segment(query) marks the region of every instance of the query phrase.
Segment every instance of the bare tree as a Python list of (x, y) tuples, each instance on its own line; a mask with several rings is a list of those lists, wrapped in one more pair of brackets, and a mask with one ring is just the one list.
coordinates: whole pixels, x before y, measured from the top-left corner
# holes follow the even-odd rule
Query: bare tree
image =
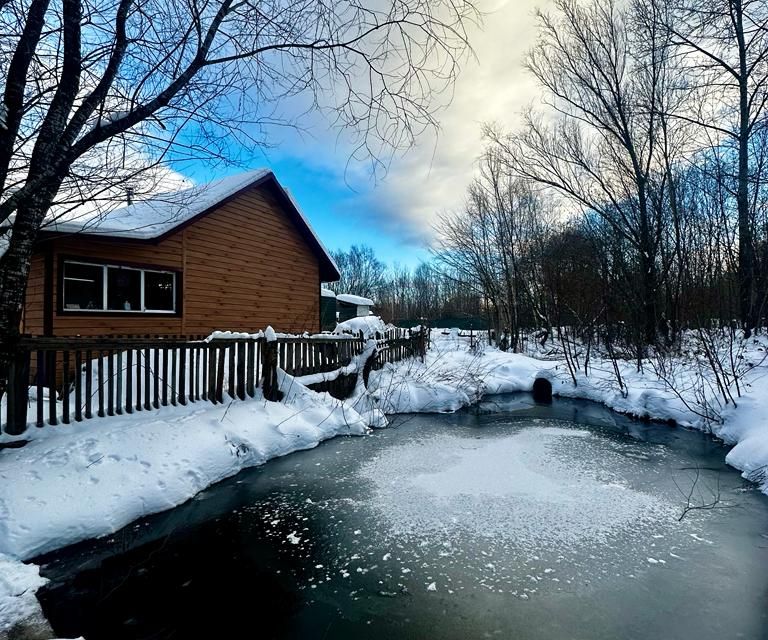
[(760, 184), (759, 154), (755, 146), (766, 123), (766, 106), (768, 102), (768, 5), (762, 0), (667, 0), (664, 11), (658, 13), (661, 26), (668, 31), (685, 62), (691, 82), (699, 94), (697, 100), (689, 102), (687, 110), (675, 116), (702, 128), (723, 146), (735, 148), (736, 163), (735, 174), (736, 207), (738, 214), (738, 273), (740, 317), (747, 338), (758, 321), (760, 303), (756, 286), (756, 250), (754, 237), (756, 193)]
[(653, 204), (654, 181), (663, 174), (664, 162), (661, 112), (664, 70), (668, 58), (660, 53), (665, 45), (624, 5), (614, 1), (585, 4), (573, 0), (555, 0), (555, 14), (539, 13), (541, 34), (527, 65), (547, 94), (551, 112), (549, 119), (530, 113), (523, 131), (507, 137), (491, 127), (487, 130), (492, 141), (500, 148), (514, 172), (558, 191), (570, 205), (587, 212), (596, 212), (631, 251), (631, 260), (624, 261), (626, 279), (634, 281), (631, 302), (635, 302), (642, 323), (640, 340), (649, 345), (656, 342), (659, 291), (664, 272), (658, 260), (663, 224), (662, 210)]
[(40, 229), (57, 204), (97, 197), (105, 180), (115, 185), (167, 160), (202, 157), (227, 159), (233, 146), (262, 144), (263, 124), (293, 124), (278, 109), (292, 103), (329, 112), (335, 124), (355, 134), (356, 149), (379, 163), (389, 149), (407, 147), (423, 129), (434, 125), (435, 95), (452, 84), (467, 46), (466, 27), (477, 15), (469, 0), (402, 0), (372, 4), (354, 0), (327, 3), (314, 0), (187, 0), (178, 3), (165, 0), (9, 0), (0, 3), (0, 66), (4, 83), (0, 119), (0, 226), (8, 226), (0, 266), (0, 396), (4, 389), (8, 363), (17, 335), (32, 251)]
[(341, 276), (340, 281), (327, 285), (340, 294), (345, 293), (377, 299), (385, 282), (386, 265), (377, 258), (372, 248), (366, 245), (354, 245), (347, 251), (334, 251), (332, 255), (339, 268)]
[(478, 176), (469, 186), (465, 207), (456, 212), (442, 215), (436, 227), (438, 237), (433, 252), (439, 265), (463, 275), (463, 279), (474, 283), (487, 302), (492, 324), (500, 335), (508, 335), (515, 350), (520, 344), (522, 326), (548, 324), (546, 305), (537, 284), (541, 281), (536, 272), (541, 257), (540, 250), (553, 224), (552, 213), (545, 198), (531, 187), (530, 182), (511, 175), (497, 147), (489, 147), (478, 162)]

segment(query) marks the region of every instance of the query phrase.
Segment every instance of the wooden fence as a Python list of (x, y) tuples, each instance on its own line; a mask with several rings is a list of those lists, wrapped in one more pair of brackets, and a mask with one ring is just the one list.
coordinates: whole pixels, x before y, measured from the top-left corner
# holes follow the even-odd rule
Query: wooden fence
[[(223, 337), (206, 341), (200, 336), (83, 338), (79, 337), (22, 337), (10, 372), (6, 403), (6, 419), (2, 429), (11, 436), (23, 433), (30, 422), (39, 427), (77, 422), (95, 417), (120, 415), (197, 402), (223, 403), (228, 399), (253, 397), (259, 387), (266, 399), (278, 400), (277, 369), (299, 376), (333, 371), (346, 365), (365, 348), (366, 341), (361, 335), (330, 336), (279, 337), (274, 341), (251, 337)], [(424, 353), (426, 336), (405, 330), (393, 330), (378, 338), (374, 368)]]

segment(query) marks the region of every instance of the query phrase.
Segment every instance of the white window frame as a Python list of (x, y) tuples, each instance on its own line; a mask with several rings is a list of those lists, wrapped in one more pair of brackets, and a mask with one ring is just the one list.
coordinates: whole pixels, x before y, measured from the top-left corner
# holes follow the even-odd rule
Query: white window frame
[[(107, 263), (92, 263), (85, 261), (64, 259), (62, 265), (62, 297), (61, 308), (63, 313), (114, 313), (137, 314), (145, 313), (150, 314), (174, 314), (178, 313), (177, 304), (177, 284), (178, 272), (169, 270), (136, 267)], [(102, 269), (102, 307), (91, 309), (72, 309), (66, 307), (66, 280), (82, 280), (78, 278), (66, 278), (66, 264), (75, 264)], [(140, 309), (107, 309), (108, 291), (108, 268), (136, 271), (140, 272)], [(145, 273), (155, 273), (172, 275), (172, 309), (147, 309), (145, 302)]]

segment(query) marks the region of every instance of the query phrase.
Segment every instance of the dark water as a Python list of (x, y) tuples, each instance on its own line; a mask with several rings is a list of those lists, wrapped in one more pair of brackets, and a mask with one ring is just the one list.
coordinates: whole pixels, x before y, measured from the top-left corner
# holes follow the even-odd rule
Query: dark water
[(57, 635), (95, 640), (193, 638), (541, 638), (768, 639), (768, 500), (723, 463), (725, 448), (699, 433), (628, 421), (590, 403), (558, 400), (553, 406), (534, 406), (526, 396), (513, 396), (455, 415), (407, 416), (368, 437), (336, 439), (241, 474), (207, 490), (183, 506), (134, 523), (109, 538), (80, 544), (39, 559), (50, 584), (37, 595)]

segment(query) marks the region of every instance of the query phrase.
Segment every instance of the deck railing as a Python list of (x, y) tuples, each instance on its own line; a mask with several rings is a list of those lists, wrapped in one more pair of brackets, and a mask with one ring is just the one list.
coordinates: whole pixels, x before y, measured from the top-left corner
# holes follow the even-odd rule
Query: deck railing
[[(261, 336), (204, 338), (200, 336), (113, 336), (100, 338), (23, 336), (10, 370), (7, 393), (0, 401), (5, 403), (3, 431), (11, 435), (22, 434), (30, 423), (39, 427), (83, 421), (90, 418), (129, 414), (197, 402), (221, 403), (237, 398), (253, 397), (259, 387), (266, 399), (278, 400), (277, 369), (299, 376), (333, 371), (346, 365), (365, 349), (366, 339), (361, 335), (319, 335), (315, 336), (279, 336), (272, 342)], [(425, 336), (402, 329), (394, 329), (377, 336), (375, 368), (424, 353)], [(333, 392), (333, 382), (323, 389)]]

